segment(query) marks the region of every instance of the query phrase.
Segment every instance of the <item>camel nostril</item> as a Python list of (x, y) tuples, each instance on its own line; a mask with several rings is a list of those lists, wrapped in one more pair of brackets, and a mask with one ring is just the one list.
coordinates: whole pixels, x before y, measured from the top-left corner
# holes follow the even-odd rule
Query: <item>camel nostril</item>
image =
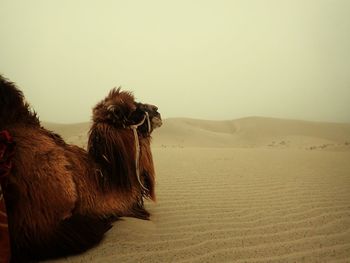
[(158, 111), (158, 107), (154, 105), (153, 104), (152, 110), (154, 111)]

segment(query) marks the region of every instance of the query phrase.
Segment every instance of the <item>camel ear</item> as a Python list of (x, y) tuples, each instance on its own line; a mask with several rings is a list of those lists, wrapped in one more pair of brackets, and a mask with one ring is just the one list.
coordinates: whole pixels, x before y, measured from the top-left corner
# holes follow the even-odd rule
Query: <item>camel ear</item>
[(133, 174), (133, 163), (129, 160), (133, 160), (130, 155), (134, 156), (134, 152), (133, 147), (128, 140), (123, 140), (123, 133), (126, 131), (118, 130), (111, 126), (103, 123), (93, 124), (93, 125), (90, 131), (88, 145), (88, 151), (90, 156), (99, 164), (101, 172), (100, 176), (104, 185), (111, 183), (121, 189), (130, 190), (132, 184), (131, 177)]

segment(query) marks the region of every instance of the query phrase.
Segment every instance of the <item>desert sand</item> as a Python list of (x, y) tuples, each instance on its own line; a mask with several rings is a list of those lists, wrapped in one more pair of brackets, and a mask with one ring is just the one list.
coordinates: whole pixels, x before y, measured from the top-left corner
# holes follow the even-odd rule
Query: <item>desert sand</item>
[[(123, 218), (115, 223), (101, 244), (83, 254), (49, 262), (350, 262), (350, 124), (324, 123), (254, 117), (229, 121), (210, 121), (187, 119), (166, 119), (162, 127), (154, 132), (153, 151), (157, 175), (157, 203), (145, 202), (152, 215), (151, 221), (144, 221), (132, 218)], [(86, 146), (88, 123), (65, 125), (45, 123), (46, 127), (59, 133), (70, 143)]]

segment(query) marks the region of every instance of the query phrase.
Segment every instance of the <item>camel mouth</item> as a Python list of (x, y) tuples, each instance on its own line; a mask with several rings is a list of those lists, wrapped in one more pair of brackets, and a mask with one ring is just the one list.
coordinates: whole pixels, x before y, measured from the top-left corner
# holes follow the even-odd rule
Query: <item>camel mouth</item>
[(154, 130), (155, 129), (161, 127), (163, 123), (161, 117), (161, 116), (158, 112), (158, 116), (152, 118), (151, 123), (151, 124)]

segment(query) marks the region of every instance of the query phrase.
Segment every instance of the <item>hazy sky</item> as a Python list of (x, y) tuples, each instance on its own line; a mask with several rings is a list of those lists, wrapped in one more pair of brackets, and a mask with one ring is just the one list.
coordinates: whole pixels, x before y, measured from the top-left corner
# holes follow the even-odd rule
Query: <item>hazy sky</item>
[(232, 119), (249, 116), (265, 116), (300, 119), (350, 122), (350, 0), (210, 0), (172, 0), (109, 1), (47, 0), (0, 0), (0, 73), (17, 83), (42, 120), (58, 122), (71, 122), (86, 121), (90, 119), (92, 107), (107, 94), (111, 88), (121, 85), (124, 89), (132, 90), (138, 100), (158, 105), (163, 117), (189, 117), (205, 119)]

